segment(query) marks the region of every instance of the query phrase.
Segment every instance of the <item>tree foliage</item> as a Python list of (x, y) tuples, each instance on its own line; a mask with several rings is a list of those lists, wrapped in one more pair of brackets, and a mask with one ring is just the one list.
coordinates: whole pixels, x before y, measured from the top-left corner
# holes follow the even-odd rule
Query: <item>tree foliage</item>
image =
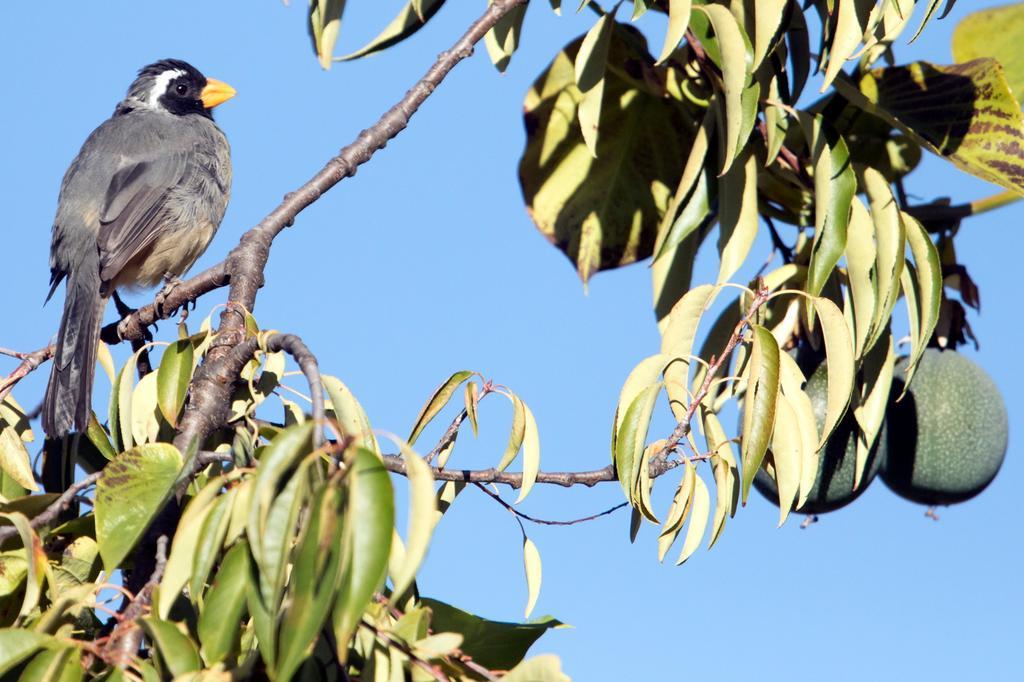
[[(48, 359), (48, 348), (20, 356), (22, 363), (0, 386), (0, 672), (23, 679), (400, 679), (550, 681), (566, 679), (555, 656), (525, 657), (532, 643), (560, 622), (549, 616), (521, 623), (492, 622), (421, 594), (415, 578), (436, 526), (465, 487), (474, 486), (514, 512), (535, 485), (619, 482), (636, 527), (645, 521), (659, 526), (657, 554), (684, 563), (705, 541), (714, 546), (756, 479), (774, 491), (782, 524), (821, 484), (822, 459), (833, 439), (853, 455), (849, 500), (873, 478), (872, 457), (896, 386), (908, 386), (928, 345), (953, 346), (970, 335), (962, 304), (977, 307), (977, 294), (955, 251), (954, 240), (963, 218), (1017, 198), (1024, 189), (1019, 42), (1024, 35), (1024, 13), (1018, 5), (968, 16), (956, 29), (953, 65), (896, 61), (897, 38), (916, 35), (955, 4), (936, 0), (782, 0), (583, 2), (595, 16), (591, 30), (566, 42), (526, 94), (519, 179), (526, 208), (537, 229), (570, 260), (584, 284), (601, 271), (648, 259), (661, 345), (625, 378), (613, 423), (608, 466), (593, 471), (550, 474), (541, 468), (540, 430), (528, 405), (510, 389), (468, 370), (452, 373), (427, 399), (408, 434), (387, 453), (362, 406), (341, 379), (320, 373), (315, 357), (297, 336), (262, 329), (250, 313), (273, 238), (307, 206), (399, 133), (420, 104), (479, 40), (497, 69), (504, 71), (522, 45), (527, 0), (496, 0), (399, 104), (248, 234), (227, 260), (187, 282), (167, 299), (126, 315), (103, 338), (133, 341), (134, 354), (118, 369), (104, 346), (99, 358), (113, 385), (107, 415), (96, 415), (86, 433), (47, 446), (46, 457), (73, 457), (88, 473), (66, 491), (39, 492), (28, 449), (35, 439), (29, 414), (9, 392), (19, 379)], [(336, 57), (345, 1), (309, 0), (309, 34), (322, 68), (394, 47), (426, 25), (445, 0), (410, 0), (369, 44)], [(1003, 188), (1005, 193), (964, 206), (909, 204), (901, 187), (926, 151)], [(477, 432), (479, 402), (501, 394), (513, 407), (507, 447), (486, 470), (447, 468), (465, 421)], [(180, 304), (231, 283), (227, 308), (192, 329), (182, 320), (174, 340), (143, 342), (146, 328)], [(541, 587), (542, 553), (523, 530), (522, 546), (530, 615)], [(692, 281), (698, 250), (715, 233), (718, 268), (714, 282)], [(735, 281), (761, 259), (751, 248), (767, 234), (781, 263), (764, 267), (753, 281)], [(427, 425), (454, 412), (450, 425), (425, 456), (414, 450)], [(677, 426), (660, 438), (649, 431), (664, 394)], [(801, 354), (812, 354), (825, 382), (812, 404)], [(732, 403), (742, 409), (738, 435), (723, 426), (723, 409)], [(396, 518), (395, 485), (408, 486), (409, 519)], [(651, 503), (655, 485), (674, 491), (666, 511)], [(909, 357), (897, 364), (898, 333), (907, 330)], [(520, 492), (511, 502), (484, 484), (504, 484)]]

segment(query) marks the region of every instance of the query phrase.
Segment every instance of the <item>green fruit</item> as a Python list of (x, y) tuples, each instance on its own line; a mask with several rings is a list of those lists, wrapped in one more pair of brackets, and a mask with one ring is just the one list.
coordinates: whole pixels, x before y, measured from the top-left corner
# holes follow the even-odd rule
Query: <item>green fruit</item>
[[(807, 514), (820, 514), (835, 510), (847, 505), (860, 496), (876, 476), (884, 456), (886, 435), (884, 424), (868, 456), (867, 464), (860, 487), (855, 490), (853, 486), (855, 469), (858, 428), (853, 414), (848, 411), (820, 454), (818, 472), (811, 491), (803, 506), (795, 511)], [(827, 409), (827, 365), (819, 359), (805, 363), (801, 357), (798, 361), (805, 375), (810, 375), (804, 388), (811, 401), (818, 430), (822, 429)], [(777, 484), (765, 470), (761, 468), (754, 477), (753, 486), (773, 503), (778, 504)]]
[[(947, 505), (964, 501), (980, 493), (995, 477), (1005, 456), (1008, 442), (1008, 416), (1003, 398), (989, 375), (971, 360), (951, 350), (926, 349), (907, 393), (899, 402), (891, 402), (887, 413), (888, 433), (888, 454), (882, 466), (882, 479), (897, 494), (909, 500), (929, 505)], [(902, 357), (896, 365), (897, 375), (892, 391), (893, 401), (901, 394), (904, 385), (900, 378), (908, 360)]]

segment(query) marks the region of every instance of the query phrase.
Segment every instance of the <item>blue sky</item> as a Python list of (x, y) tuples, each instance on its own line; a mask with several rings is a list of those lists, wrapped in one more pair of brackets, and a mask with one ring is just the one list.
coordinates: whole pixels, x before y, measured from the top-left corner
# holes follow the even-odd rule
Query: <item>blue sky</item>
[[(483, 49), (449, 77), (397, 141), (307, 211), (276, 242), (255, 314), (263, 326), (301, 334), (327, 372), (341, 377), (362, 401), (375, 427), (405, 434), (430, 391), (454, 369), (473, 368), (512, 388), (532, 407), (540, 428), (544, 470), (594, 469), (608, 463), (608, 436), (619, 388), (632, 365), (658, 349), (646, 264), (597, 275), (585, 295), (568, 261), (536, 233), (524, 210), (515, 174), (524, 139), (520, 106), (529, 84), (561, 46), (590, 27), (592, 14), (556, 16), (539, 0), (529, 9), (521, 48), (504, 76), (493, 70)], [(653, 526), (629, 545), (627, 512), (569, 528), (527, 527), (543, 558), (544, 584), (535, 614), (549, 613), (575, 627), (548, 634), (533, 650), (556, 652), (576, 680), (911, 679), (1020, 678), (1024, 563), (1017, 502), (1024, 466), (1017, 426), (1024, 411), (1017, 274), (1024, 247), (1024, 207), (1014, 206), (968, 221), (957, 241), (959, 253), (983, 293), (984, 314), (969, 317), (982, 351), (965, 350), (993, 375), (1007, 402), (1011, 423), (1010, 451), (999, 478), (976, 500), (941, 511), (938, 524), (876, 482), (855, 504), (802, 531), (796, 518), (776, 530), (777, 511), (756, 494), (728, 525), (719, 544), (678, 567), (658, 565)], [(305, 35), (305, 2), (76, 2), (43, 11), (34, 3), (2, 3), (0, 19), (7, 105), (0, 112), (0, 182), (4, 211), (0, 345), (26, 350), (42, 346), (56, 330), (61, 305), (41, 306), (47, 289), (49, 234), (61, 176), (89, 132), (109, 115), (139, 67), (160, 57), (180, 57), (234, 86), (240, 95), (217, 112), (233, 147), (235, 181), (226, 221), (197, 269), (221, 259), (237, 238), (397, 100), (482, 9), (484, 2), (452, 2), (414, 39), (373, 58), (320, 71)], [(518, 527), (506, 511), (468, 490), (441, 523), (419, 583), (423, 593), (498, 620), (520, 619), (526, 598)], [(589, 489), (536, 488), (522, 509), (541, 518), (565, 519), (597, 512), (622, 500), (617, 484)], [(483, 403), (481, 438), (462, 434), (453, 463), (465, 468), (488, 467), (498, 461), (511, 411), (496, 397)], [(959, 203), (997, 190), (930, 158), (907, 188), (922, 200), (948, 194)], [(402, 2), (351, 2), (338, 52), (353, 50), (383, 27)], [(898, 48), (897, 58), (950, 62), (949, 35), (959, 16), (991, 2), (959, 2), (949, 19), (932, 24), (918, 43)], [(41, 398), (46, 372), (37, 372), (15, 392), (28, 405)], [(224, 301), (222, 292), (200, 300), (197, 315)], [(665, 406), (651, 433), (669, 433)], [(713, 263), (705, 257), (697, 281), (713, 277)], [(96, 394), (104, 396), (109, 385), (100, 376)], [(163, 325), (157, 337), (173, 335), (173, 324)]]

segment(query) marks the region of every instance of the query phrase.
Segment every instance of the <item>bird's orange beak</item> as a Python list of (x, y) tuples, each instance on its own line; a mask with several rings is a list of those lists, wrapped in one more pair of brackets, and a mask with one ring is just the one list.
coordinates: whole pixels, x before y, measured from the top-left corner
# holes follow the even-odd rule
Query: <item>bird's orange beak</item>
[(236, 90), (229, 85), (221, 81), (208, 77), (207, 82), (201, 93), (201, 100), (206, 109), (211, 109), (226, 101), (236, 95)]

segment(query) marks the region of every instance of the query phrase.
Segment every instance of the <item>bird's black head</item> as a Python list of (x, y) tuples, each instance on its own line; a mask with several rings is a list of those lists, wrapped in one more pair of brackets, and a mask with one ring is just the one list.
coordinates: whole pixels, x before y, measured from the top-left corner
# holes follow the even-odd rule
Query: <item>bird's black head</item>
[(183, 60), (165, 59), (149, 65), (140, 70), (138, 76), (129, 88), (127, 98), (118, 111), (142, 108), (161, 110), (180, 116), (196, 114), (212, 118), (212, 108), (234, 95), (234, 90), (222, 82), (207, 78), (195, 67)]

